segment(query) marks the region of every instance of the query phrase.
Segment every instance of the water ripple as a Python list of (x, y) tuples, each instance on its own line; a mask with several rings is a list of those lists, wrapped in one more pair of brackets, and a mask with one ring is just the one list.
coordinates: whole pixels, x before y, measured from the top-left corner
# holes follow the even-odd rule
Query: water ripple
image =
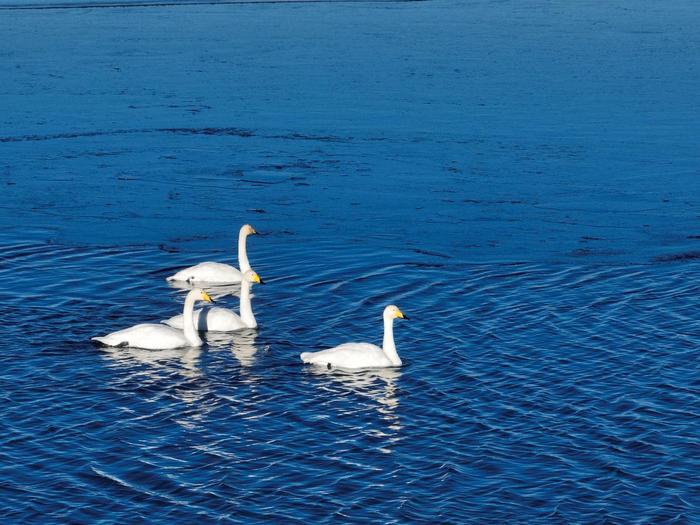
[[(7, 516), (39, 517), (50, 511), (56, 521), (94, 521), (102, 511), (122, 522), (138, 516), (151, 522), (182, 521), (345, 521), (527, 522), (575, 521), (579, 522), (694, 521), (700, 490), (696, 477), (700, 447), (697, 301), (700, 263), (580, 266), (528, 264), (466, 264), (417, 253), (414, 258), (352, 244), (339, 251), (333, 243), (316, 245), (319, 256), (306, 260), (294, 244), (281, 251), (261, 243), (254, 250), (259, 272), (273, 276), (266, 287), (256, 287), (255, 306), (261, 329), (237, 334), (208, 334), (204, 348), (153, 352), (125, 348), (99, 349), (88, 343), (90, 336), (145, 320), (157, 321), (179, 311), (183, 291), (169, 287), (163, 278), (171, 268), (221, 254), (201, 252), (169, 253), (154, 247), (86, 247), (14, 241), (7, 236), (1, 239), (0, 281), (14, 285), (0, 290), (6, 309), (6, 335), (2, 341), (2, 494)], [(406, 364), (402, 369), (353, 373), (302, 367), (297, 354), (352, 339), (381, 340), (381, 307), (389, 301), (398, 303), (413, 319), (396, 327), (397, 345)], [(236, 287), (219, 291), (222, 302), (236, 304)]]

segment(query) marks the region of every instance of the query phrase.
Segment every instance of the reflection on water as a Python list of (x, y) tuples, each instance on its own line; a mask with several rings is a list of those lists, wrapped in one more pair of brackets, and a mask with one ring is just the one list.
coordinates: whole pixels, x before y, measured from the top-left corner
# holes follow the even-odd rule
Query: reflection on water
[[(376, 422), (383, 425), (372, 426), (364, 429), (385, 441), (385, 446), (379, 448), (382, 452), (390, 453), (392, 445), (399, 441), (400, 437), (401, 425), (397, 410), (399, 406), (399, 399), (397, 391), (397, 383), (401, 377), (402, 371), (398, 368), (373, 369), (353, 371), (338, 369), (328, 369), (321, 366), (306, 365), (305, 370), (319, 379), (329, 379), (333, 384), (332, 395), (346, 396), (350, 394), (369, 400), (381, 418)], [(328, 388), (328, 384), (323, 384), (324, 389)]]
[(161, 350), (149, 350), (126, 347), (101, 347), (101, 351), (112, 363), (113, 367), (120, 369), (122, 373), (118, 380), (118, 386), (130, 380), (137, 383), (142, 387), (159, 387), (163, 382), (174, 383), (168, 390), (169, 395), (184, 403), (187, 408), (173, 419), (186, 428), (194, 428), (203, 421), (210, 410), (207, 404), (202, 402), (211, 392), (209, 384), (201, 369), (202, 347)]
[(250, 367), (254, 365), (256, 360), (255, 356), (261, 348), (256, 343), (257, 333), (257, 329), (244, 329), (233, 332), (208, 332), (204, 334), (208, 345), (212, 348), (219, 349), (229, 349), (238, 362), (243, 367)]
[(100, 347), (100, 351), (107, 357), (112, 360), (114, 366), (121, 366), (132, 371), (136, 363), (149, 366), (145, 368), (139, 368), (141, 374), (152, 374), (154, 379), (160, 378), (159, 373), (163, 371), (177, 372), (186, 378), (194, 378), (201, 377), (202, 373), (198, 365), (202, 350), (198, 347), (156, 350), (149, 350), (127, 347)]
[(256, 343), (257, 331), (250, 329), (235, 332), (235, 336), (231, 344), (231, 352), (237, 360), (241, 367), (250, 367), (254, 365), (256, 361), (256, 355), (258, 352), (258, 346)]

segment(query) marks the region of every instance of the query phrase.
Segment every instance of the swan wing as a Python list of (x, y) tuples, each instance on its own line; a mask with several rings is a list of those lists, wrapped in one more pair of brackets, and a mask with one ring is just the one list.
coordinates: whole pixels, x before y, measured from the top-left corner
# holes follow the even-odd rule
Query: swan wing
[(332, 348), (316, 352), (308, 352), (302, 353), (300, 357), (304, 363), (314, 364), (331, 367), (354, 369), (386, 367), (393, 366), (380, 347), (367, 343), (347, 343)]
[[(198, 331), (218, 331), (223, 332), (234, 331), (246, 328), (246, 326), (238, 315), (230, 309), (219, 307), (210, 307), (193, 310), (193, 317), (194, 323)], [(167, 325), (182, 330), (183, 328), (183, 315), (179, 314), (161, 322)]]
[(132, 327), (114, 332), (102, 337), (91, 338), (107, 346), (125, 346), (146, 349), (169, 349), (190, 346), (182, 331), (162, 324), (140, 324)]
[(199, 316), (199, 326), (205, 325), (207, 331), (233, 331), (247, 328), (239, 316), (232, 310), (220, 307), (213, 307), (202, 310)]
[[(182, 313), (165, 320), (163, 320), (160, 322), (171, 327), (182, 330), (184, 326), (183, 323), (183, 317)], [(197, 310), (195, 310), (193, 315), (196, 315)]]
[(198, 282), (227, 284), (228, 283), (236, 283), (241, 281), (242, 275), (238, 269), (230, 265), (216, 262), (204, 262), (190, 267), (186, 268), (167, 278), (168, 281), (184, 281), (192, 283)]

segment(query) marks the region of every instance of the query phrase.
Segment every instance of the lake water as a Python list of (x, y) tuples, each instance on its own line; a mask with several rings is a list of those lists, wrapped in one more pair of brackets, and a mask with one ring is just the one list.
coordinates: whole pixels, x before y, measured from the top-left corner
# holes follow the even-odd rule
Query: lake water
[[(0, 299), (5, 306), (0, 352), (0, 513), (4, 523), (298, 523), (692, 523), (700, 520), (700, 360), (700, 98), (700, 10), (694, 1), (435, 2), (317, 2), (98, 8), (89, 3), (65, 2), (62, 9), (14, 9), (47, 2), (0, 2), (0, 256)], [(258, 331), (208, 336), (202, 349), (159, 352), (94, 347), (90, 337), (145, 321), (158, 321), (181, 311), (182, 294), (164, 281), (174, 270), (204, 260), (234, 261), (237, 229), (247, 221), (263, 234), (248, 239), (250, 262), (268, 284), (254, 287)], [(353, 340), (381, 341), (381, 308), (395, 302), (411, 319), (394, 325), (402, 369), (353, 373), (302, 366), (297, 354)], [(219, 300), (235, 307), (236, 296)]]

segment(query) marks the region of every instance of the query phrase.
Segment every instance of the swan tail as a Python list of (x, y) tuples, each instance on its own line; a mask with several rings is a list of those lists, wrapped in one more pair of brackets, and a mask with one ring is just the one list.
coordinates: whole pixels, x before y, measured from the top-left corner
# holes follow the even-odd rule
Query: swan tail
[(316, 352), (304, 352), (300, 354), (301, 361), (308, 364), (315, 364), (323, 362), (323, 358), (319, 357)]

